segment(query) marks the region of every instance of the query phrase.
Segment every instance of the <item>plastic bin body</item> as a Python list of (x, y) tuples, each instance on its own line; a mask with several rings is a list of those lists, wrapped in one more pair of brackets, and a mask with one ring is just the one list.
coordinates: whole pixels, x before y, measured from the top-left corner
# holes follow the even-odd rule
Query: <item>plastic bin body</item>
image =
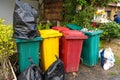
[(31, 65), (30, 64), (29, 58), (32, 58), (34, 64), (35, 63), (37, 65), (39, 65), (39, 51), (40, 41), (43, 39), (39, 37), (37, 37), (31, 40), (16, 39), (18, 54), (18, 58), (19, 64), (20, 72), (22, 72)]
[(85, 32), (85, 33), (88, 37), (89, 38), (85, 40), (83, 44), (82, 54), (81, 58), (82, 56), (83, 63), (89, 66), (93, 66), (97, 64), (98, 62), (98, 57), (99, 49), (100, 35), (102, 32), (103, 31), (97, 30), (99, 31), (91, 32)]
[(44, 72), (45, 71), (46, 71), (55, 60), (56, 62), (56, 58), (55, 55), (59, 57), (59, 37), (63, 35), (62, 34), (55, 30), (48, 29), (50, 30), (40, 30), (41, 38), (42, 36), (43, 40), (41, 44), (41, 50), (40, 48), (41, 54), (40, 53), (41, 61), (41, 66)]
[(84, 34), (77, 31), (73, 31), (69, 30), (71, 31), (64, 31), (62, 32), (64, 36), (62, 38), (62, 50), (61, 48), (62, 52), (60, 54), (61, 58), (64, 63), (65, 72), (71, 72), (78, 71), (79, 67), (80, 60), (82, 47), (83, 41), (83, 40), (87, 38), (88, 37), (84, 35)]

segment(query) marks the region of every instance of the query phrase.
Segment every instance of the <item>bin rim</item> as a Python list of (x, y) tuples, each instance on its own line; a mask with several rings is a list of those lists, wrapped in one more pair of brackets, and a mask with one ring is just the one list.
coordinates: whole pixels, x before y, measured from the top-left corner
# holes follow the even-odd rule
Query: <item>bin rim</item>
[(82, 32), (75, 30), (68, 30), (70, 31), (66, 30), (68, 31), (62, 31), (63, 35), (66, 39), (87, 39), (88, 37)]
[(55, 30), (59, 31), (60, 32), (70, 30), (70, 29), (64, 26), (63, 27), (61, 26), (53, 26), (52, 29)]
[(29, 42), (39, 41), (44, 40), (40, 37), (35, 37), (35, 38), (27, 40), (25, 39), (18, 39), (14, 40), (16, 41), (16, 43)]
[(98, 30), (91, 32), (85, 31), (81, 31), (84, 32), (85, 36), (86, 35), (92, 36), (101, 34), (103, 31), (104, 30)]
[[(63, 34), (59, 32), (59, 31), (51, 29), (46, 29), (48, 30), (39, 30), (40, 33), (42, 38), (44, 38), (42, 39), (46, 38), (59, 37), (63, 36), (61, 35)], [(47, 34), (47, 32), (48, 32), (48, 33)]]

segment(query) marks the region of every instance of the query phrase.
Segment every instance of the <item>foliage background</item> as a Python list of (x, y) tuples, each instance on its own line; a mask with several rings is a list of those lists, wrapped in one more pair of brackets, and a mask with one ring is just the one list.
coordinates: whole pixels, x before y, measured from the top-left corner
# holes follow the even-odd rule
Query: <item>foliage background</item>
[(118, 23), (114, 22), (109, 22), (111, 23), (106, 23), (101, 26), (100, 27), (101, 30), (103, 30), (103, 32), (101, 36), (102, 39), (107, 41), (110, 42), (113, 40), (111, 39), (120, 38), (120, 25)]
[[(108, 3), (112, 2), (116, 2), (119, 0), (64, 0), (63, 7), (63, 15), (64, 19), (63, 20), (63, 24), (72, 23), (77, 24), (84, 27), (91, 27), (91, 20), (93, 17), (95, 11), (97, 7), (100, 7), (107, 6)], [(77, 11), (76, 8), (77, 5), (80, 5), (81, 6), (81, 10)]]

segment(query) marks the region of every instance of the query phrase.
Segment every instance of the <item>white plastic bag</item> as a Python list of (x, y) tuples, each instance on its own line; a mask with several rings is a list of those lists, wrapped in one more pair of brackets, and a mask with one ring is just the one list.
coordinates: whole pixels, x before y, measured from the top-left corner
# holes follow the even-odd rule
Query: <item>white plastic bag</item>
[(114, 66), (114, 62), (110, 61), (111, 60), (106, 60), (105, 64), (103, 65), (103, 69), (106, 70), (107, 70), (112, 67)]
[(106, 48), (104, 52), (104, 57), (113, 62), (115, 62), (114, 54), (113, 53), (111, 49), (112, 48)]
[(114, 66), (114, 64), (115, 60), (114, 55), (111, 48), (107, 48), (103, 49), (101, 52), (100, 50), (101, 60), (101, 64), (104, 70), (108, 70), (110, 68)]

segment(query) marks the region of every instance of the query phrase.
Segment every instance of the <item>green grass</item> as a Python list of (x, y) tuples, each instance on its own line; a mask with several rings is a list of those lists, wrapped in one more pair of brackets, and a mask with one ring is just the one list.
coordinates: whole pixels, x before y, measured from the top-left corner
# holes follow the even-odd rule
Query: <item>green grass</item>
[(119, 74), (115, 72), (109, 72), (108, 74), (111, 76), (115, 76)]
[(119, 73), (113, 72), (109, 72), (110, 77), (111, 76), (114, 76), (118, 74)]
[(104, 48), (104, 47), (106, 43), (106, 41), (104, 40), (100, 40), (100, 49)]
[(115, 64), (118, 70), (120, 70), (120, 57), (115, 55)]

